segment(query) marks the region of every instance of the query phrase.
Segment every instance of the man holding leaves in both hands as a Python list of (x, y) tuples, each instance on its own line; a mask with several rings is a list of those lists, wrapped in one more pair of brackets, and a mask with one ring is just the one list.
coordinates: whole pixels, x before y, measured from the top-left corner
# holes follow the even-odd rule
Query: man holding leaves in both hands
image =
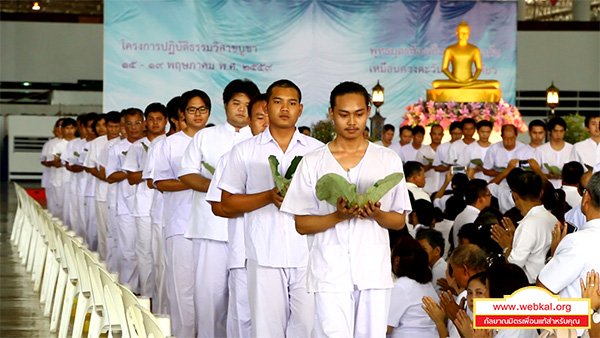
[[(405, 213), (411, 210), (406, 184), (402, 176), (402, 161), (394, 151), (371, 143), (361, 137), (370, 113), (370, 96), (364, 87), (354, 82), (343, 82), (333, 89), (330, 98), (329, 116), (334, 122), (337, 135), (332, 142), (305, 155), (296, 172), (280, 209), (295, 215), (296, 228), (299, 233), (308, 235), (310, 253), (307, 274), (307, 290), (315, 295), (315, 336), (372, 337), (384, 336), (387, 323), (387, 290), (392, 288), (390, 253), (388, 229), (402, 229), (405, 225)], [(326, 175), (335, 178), (325, 187), (318, 181)], [(332, 191), (338, 191), (339, 198), (327, 198), (323, 194)]]

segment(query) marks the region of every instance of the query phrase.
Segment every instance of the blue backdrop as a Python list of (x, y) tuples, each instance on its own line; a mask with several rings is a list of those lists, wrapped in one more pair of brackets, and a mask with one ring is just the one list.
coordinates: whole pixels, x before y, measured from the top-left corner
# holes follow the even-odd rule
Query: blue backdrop
[(189, 89), (198, 88), (208, 92), (213, 102), (213, 111), (209, 122), (220, 123), (225, 121), (221, 96), (224, 86), (234, 78), (250, 78), (264, 91), (275, 80), (286, 77), (299, 85), (303, 92), (304, 113), (298, 124), (308, 125), (326, 116), (330, 91), (337, 83), (348, 80), (360, 82), (370, 91), (378, 79), (385, 90), (386, 101), (380, 110), (388, 123), (399, 124), (404, 113), (404, 107), (424, 97), (433, 80), (446, 78), (440, 71), (444, 49), (457, 41), (455, 33), (457, 25), (464, 19), (472, 28), (469, 42), (481, 48), (483, 63), (482, 79), (496, 79), (500, 81), (504, 99), (515, 105), (516, 59), (516, 1), (328, 1), (324, 0), (270, 1), (261, 0), (197, 1), (172, 0), (168, 1), (137, 1), (105, 0), (104, 69), (104, 111), (136, 106), (142, 108), (155, 100), (163, 103)]

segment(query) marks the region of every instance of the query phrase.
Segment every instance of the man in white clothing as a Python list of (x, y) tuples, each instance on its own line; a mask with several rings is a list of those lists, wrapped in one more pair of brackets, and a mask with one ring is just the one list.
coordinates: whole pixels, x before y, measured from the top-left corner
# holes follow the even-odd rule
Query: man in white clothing
[(550, 142), (544, 144), (536, 148), (534, 159), (540, 164), (542, 172), (540, 175), (545, 176), (553, 184), (554, 188), (558, 189), (561, 187), (562, 177), (562, 169), (565, 163), (574, 160), (573, 156), (572, 145), (564, 141), (564, 138), (566, 130), (566, 122), (560, 117), (555, 117), (549, 120), (547, 125), (550, 132)]
[(48, 183), (47, 196), (49, 211), (56, 217), (62, 219), (63, 205), (62, 178), (63, 173), (65, 170), (60, 164), (58, 157), (66, 147), (66, 143), (63, 138), (62, 131), (62, 124), (64, 118), (57, 121), (58, 125), (59, 135), (53, 143), (49, 146), (45, 155), (45, 163), (48, 164), (50, 169)]
[(391, 145), (389, 149), (396, 151), (404, 163), (411, 161), (416, 161), (418, 152), (421, 148), (424, 137), (425, 129), (419, 125), (412, 128), (413, 139), (411, 143), (406, 145), (399, 148), (395, 147), (395, 145), (400, 145), (395, 143), (393, 148)]
[(278, 210), (283, 199), (274, 183), (274, 178), (269, 173), (270, 164), (268, 159), (270, 155), (276, 156), (280, 164), (278, 171), (284, 174), (295, 157), (304, 155), (322, 145), (322, 143), (297, 131), (295, 124), (302, 112), (301, 95), (300, 89), (290, 80), (280, 80), (273, 83), (267, 91), (267, 108), (270, 125), (264, 132), (233, 147), (218, 187), (222, 190), (221, 203), (225, 214), (236, 215), (245, 213), (245, 237), (248, 277), (248, 292), (250, 304), (253, 336), (260, 337), (309, 336), (313, 328), (314, 316), (314, 301), (306, 291), (306, 272), (308, 260), (308, 250), (305, 238), (296, 232), (293, 217), (289, 214)]
[(491, 201), (491, 195), (490, 191), (487, 187), (487, 183), (483, 180), (479, 179), (473, 179), (467, 183), (465, 191), (465, 201), (467, 205), (466, 207), (455, 219), (452, 231), (452, 236), (453, 244), (455, 248), (459, 246), (458, 238), (458, 234), (463, 225), (474, 222), (481, 210), (490, 205)]
[(76, 198), (73, 185), (71, 183), (72, 173), (68, 168), (68, 159), (73, 152), (73, 146), (77, 143), (78, 139), (74, 136), (77, 129), (77, 121), (71, 118), (65, 118), (63, 121), (61, 128), (62, 128), (63, 139), (67, 142), (64, 149), (59, 156), (59, 162), (63, 169), (62, 182), (61, 186), (63, 191), (61, 197), (63, 200), (62, 220), (64, 224), (73, 227), (71, 216), (71, 209), (73, 206), (71, 201)]
[(455, 163), (458, 165), (467, 166), (469, 162), (461, 162), (461, 157), (464, 153), (467, 147), (477, 141), (473, 136), (474, 136), (476, 129), (476, 123), (474, 119), (470, 118), (466, 118), (461, 121), (462, 123), (462, 128), (463, 138), (452, 143), (448, 151), (449, 153), (447, 157), (447, 163)]
[(54, 185), (50, 183), (53, 179), (54, 173), (54, 158), (50, 152), (51, 148), (62, 138), (62, 132), (60, 126), (63, 119), (61, 118), (56, 121), (53, 128), (53, 134), (55, 137), (46, 142), (43, 147), (40, 157), (40, 163), (45, 167), (41, 183), (43, 188), (45, 188), (47, 200), (47, 208), (50, 213), (56, 214), (56, 201)]
[(433, 163), (437, 149), (440, 144), (444, 134), (443, 128), (439, 125), (433, 125), (430, 129), (430, 135), (431, 143), (428, 145), (424, 145), (417, 151), (416, 160), (422, 163), (424, 167), (426, 179), (426, 183), (423, 189), (428, 195), (438, 191), (441, 183), (439, 178), (442, 177), (441, 181), (443, 182), (442, 174), (434, 170), (432, 163)]
[(581, 163), (587, 170), (591, 170), (596, 164), (600, 162), (600, 113), (594, 113), (587, 114), (584, 122), (586, 131), (590, 132), (590, 137), (582, 141), (576, 143), (573, 148), (573, 158)]
[(399, 230), (405, 226), (405, 213), (411, 209), (404, 180), (391, 189), (380, 201), (370, 201), (364, 205), (348, 205), (349, 201), (339, 197), (336, 206), (318, 200), (315, 188), (318, 180), (325, 174), (335, 173), (357, 185), (357, 191), (362, 194), (377, 181), (393, 173), (402, 173), (402, 163), (399, 157), (392, 151), (365, 141), (361, 135), (370, 114), (370, 97), (365, 87), (353, 82), (343, 82), (333, 89), (330, 98), (329, 116), (334, 122), (337, 137), (327, 145), (305, 155), (293, 179), (281, 209), (295, 215), (296, 228), (299, 233), (309, 235), (308, 241), (310, 250), (309, 263), (310, 268), (307, 272), (307, 291), (315, 294), (315, 337), (331, 336), (350, 337), (358, 336), (375, 337), (385, 335), (387, 311), (387, 289), (394, 287), (389, 272), (391, 268), (388, 229)]
[(382, 140), (374, 142), (376, 143), (374, 144), (382, 145), (386, 147), (398, 147), (400, 143), (396, 143), (392, 144), (392, 141), (394, 137), (395, 132), (395, 128), (394, 126), (390, 124), (386, 124), (383, 128), (382, 135)]
[(455, 158), (450, 158), (450, 154), (449, 150), (452, 144), (462, 139), (463, 134), (462, 129), (462, 122), (456, 121), (452, 122), (449, 128), (451, 137), (451, 141), (441, 144), (436, 150), (435, 156), (432, 164), (434, 170), (439, 173), (439, 178), (438, 185), (435, 191), (438, 191), (444, 183), (443, 177), (449, 170), (451, 166), (456, 165)]
[(463, 152), (458, 155), (458, 164), (468, 167), (467, 174), (470, 178), (475, 178), (482, 179), (488, 182), (492, 179), (483, 173), (483, 161), (488, 150), (491, 144), (489, 140), (493, 127), (493, 125), (490, 121), (482, 120), (477, 123), (476, 128), (477, 128), (478, 140), (468, 145)]
[(535, 155), (535, 151), (537, 148), (545, 143), (546, 133), (546, 124), (544, 121), (536, 119), (531, 121), (528, 126), (528, 132), (530, 139), (530, 143), (525, 145), (519, 149), (516, 153), (516, 157), (520, 160), (527, 160), (534, 159)]
[[(228, 153), (222, 156), (217, 164), (211, 183), (207, 192), (206, 200), (210, 203), (214, 214), (223, 217), (231, 217), (228, 221), (228, 257), (227, 266), (229, 270), (228, 283), (229, 294), (227, 314), (227, 337), (252, 337), (250, 309), (248, 299), (246, 259), (244, 236), (244, 215), (228, 215), (223, 212), (221, 204), (222, 191), (217, 187), (229, 157)], [(248, 104), (248, 123), (254, 137), (263, 132), (268, 126), (269, 122), (266, 107), (267, 102), (265, 94), (258, 94)]]
[(139, 273), (137, 264), (136, 247), (137, 230), (134, 217), (132, 213), (133, 209), (134, 189), (127, 181), (127, 174), (123, 168), (124, 161), (128, 151), (132, 144), (143, 137), (145, 126), (143, 112), (137, 108), (130, 108), (125, 110), (124, 114), (125, 126), (127, 137), (114, 144), (108, 154), (107, 164), (105, 168), (107, 183), (117, 185), (117, 218), (118, 222), (117, 231), (117, 236), (118, 247), (120, 251), (121, 259), (119, 266), (119, 281), (124, 284), (130, 285), (135, 294), (140, 292)]
[(565, 198), (568, 205), (572, 208), (579, 206), (581, 202), (582, 196), (580, 192), (580, 182), (582, 178), (584, 171), (583, 165), (576, 161), (572, 161), (565, 164), (562, 169), (562, 185), (561, 189), (565, 192)]
[(431, 202), (431, 198), (427, 193), (422, 190), (426, 183), (426, 179), (424, 169), (422, 164), (418, 162), (414, 161), (409, 161), (404, 163), (403, 169), (405, 174), (406, 184), (409, 191), (413, 196), (414, 200), (420, 199), (424, 199)]
[(520, 212), (524, 216), (516, 230), (510, 219), (506, 218), (502, 221), (502, 225), (493, 225), (492, 230), (492, 237), (503, 249), (507, 262), (515, 264), (524, 270), (530, 283), (535, 283), (537, 277), (544, 265), (546, 256), (552, 240), (552, 231), (558, 220), (541, 204), (542, 184), (542, 179), (537, 173), (530, 171), (525, 171), (513, 179), (510, 186), (515, 203)]
[(516, 153), (523, 145), (521, 142), (517, 141), (518, 129), (513, 125), (507, 124), (502, 126), (501, 133), (502, 141), (491, 145), (486, 153), (483, 163), (483, 173), (488, 176), (495, 177), (507, 168), (509, 161), (516, 158)]
[(178, 173), (179, 178), (183, 184), (194, 190), (192, 211), (184, 236), (193, 240), (194, 250), (200, 253), (196, 258), (194, 301), (196, 309), (197, 334), (201, 337), (225, 337), (228, 299), (227, 238), (227, 222), (225, 218), (215, 216), (206, 200), (206, 195), (213, 173), (207, 168), (214, 168), (220, 158), (236, 144), (252, 136), (248, 123), (248, 105), (251, 98), (259, 93), (258, 87), (251, 81), (237, 79), (230, 82), (223, 91), (223, 100), (226, 116), (226, 123), (202, 130), (195, 134), (193, 139), (187, 148), (181, 160), (181, 167)]
[(154, 277), (152, 274), (153, 263), (152, 258), (152, 232), (150, 214), (150, 210), (153, 192), (142, 179), (143, 164), (144, 164), (150, 144), (155, 138), (164, 134), (167, 121), (167, 116), (166, 107), (160, 103), (152, 103), (146, 107), (144, 114), (147, 131), (147, 136), (135, 141), (128, 150), (121, 168), (126, 171), (128, 183), (134, 188), (133, 203), (133, 208), (130, 210), (135, 219), (136, 229), (135, 249), (139, 276), (140, 290), (140, 294), (145, 297), (152, 297), (154, 289)]
[(440, 231), (433, 229), (426, 229), (421, 231), (417, 234), (416, 239), (423, 248), (428, 253), (428, 263), (433, 275), (432, 280), (432, 284), (438, 296), (441, 294), (441, 289), (437, 282), (438, 280), (446, 277), (447, 263), (442, 257), (445, 250), (445, 240), (442, 233)]

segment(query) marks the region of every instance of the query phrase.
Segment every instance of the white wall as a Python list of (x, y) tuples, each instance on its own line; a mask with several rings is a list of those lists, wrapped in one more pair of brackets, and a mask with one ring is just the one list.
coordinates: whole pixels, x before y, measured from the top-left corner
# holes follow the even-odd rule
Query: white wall
[(0, 74), (3, 81), (58, 82), (76, 82), (81, 79), (88, 80), (101, 80), (103, 76), (103, 25), (99, 24), (26, 22), (20, 22), (0, 21)]
[(553, 31), (519, 31), (517, 35), (517, 90), (545, 90), (553, 80), (560, 90), (578, 90), (600, 91), (600, 32), (580, 31), (575, 32)]
[[(103, 79), (103, 25), (94, 24), (24, 22), (0, 21), (0, 75), (4, 81), (76, 82), (78, 79), (99, 80)], [(600, 90), (600, 32), (580, 31), (576, 32), (536, 31), (520, 31), (517, 35), (517, 90), (545, 90), (553, 79), (560, 90)]]

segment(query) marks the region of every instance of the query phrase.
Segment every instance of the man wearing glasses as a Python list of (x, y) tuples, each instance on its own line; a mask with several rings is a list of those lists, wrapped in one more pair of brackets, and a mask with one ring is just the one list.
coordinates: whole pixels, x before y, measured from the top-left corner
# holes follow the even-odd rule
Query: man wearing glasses
[[(234, 145), (253, 136), (248, 125), (248, 104), (253, 97), (259, 94), (259, 89), (251, 80), (232, 80), (225, 88), (223, 94), (226, 117), (226, 123), (202, 130), (195, 135), (183, 155), (178, 176), (182, 183), (193, 190), (193, 197), (191, 214), (183, 236), (193, 240), (195, 281), (194, 286), (194, 298), (197, 333), (199, 337), (225, 337), (228, 300), (228, 271), (227, 267), (228, 245), (227, 219), (215, 216), (206, 200), (206, 195), (213, 173), (210, 168), (215, 168), (221, 156), (229, 152)], [(196, 107), (196, 114), (203, 114), (203, 107)]]

